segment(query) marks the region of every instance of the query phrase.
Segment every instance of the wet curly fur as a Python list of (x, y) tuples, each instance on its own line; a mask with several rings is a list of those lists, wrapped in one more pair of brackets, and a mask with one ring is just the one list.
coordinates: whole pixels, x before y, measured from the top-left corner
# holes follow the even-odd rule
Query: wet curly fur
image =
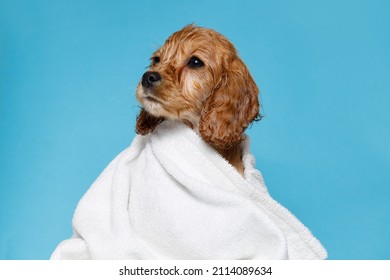
[(258, 96), (258, 88), (247, 68), (239, 57), (235, 48), (231, 42), (222, 35), (211, 29), (197, 27), (193, 25), (189, 25), (174, 33), (166, 40), (165, 44), (152, 55), (151, 64), (138, 85), (136, 95), (143, 108), (137, 118), (136, 130), (138, 134), (145, 135), (153, 131), (157, 125), (167, 119), (179, 120), (186, 124), (199, 133), (202, 138), (213, 147), (243, 174), (243, 169), (239, 144), (243, 139), (243, 133), (250, 123), (260, 118)]

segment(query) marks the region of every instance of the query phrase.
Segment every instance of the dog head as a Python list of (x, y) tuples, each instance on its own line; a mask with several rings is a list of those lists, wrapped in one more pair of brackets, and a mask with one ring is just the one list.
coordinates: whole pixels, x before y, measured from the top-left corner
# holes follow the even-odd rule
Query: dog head
[(213, 146), (222, 149), (226, 149), (242, 141), (242, 134), (250, 123), (259, 117), (258, 89), (246, 66), (238, 56), (236, 49), (225, 37), (213, 30), (189, 25), (169, 37), (163, 46), (152, 55), (151, 64), (148, 70), (143, 76), (136, 90), (136, 97), (143, 107), (137, 119), (136, 132), (142, 135), (149, 133), (160, 123), (166, 119), (180, 120), (198, 132), (204, 140)]

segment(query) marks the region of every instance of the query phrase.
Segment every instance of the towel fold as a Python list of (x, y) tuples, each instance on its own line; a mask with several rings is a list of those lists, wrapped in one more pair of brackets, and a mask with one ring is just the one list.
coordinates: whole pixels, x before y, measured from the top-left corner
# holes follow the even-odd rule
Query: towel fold
[(207, 144), (191, 129), (177, 122), (165, 121), (158, 126), (154, 132), (146, 136), (136, 136), (131, 145), (116, 157), (106, 168), (79, 202), (73, 218), (73, 236), (59, 244), (50, 258), (55, 259), (323, 259), (327, 257), (327, 253), (320, 243), (303, 224), (286, 209), (270, 197), (261, 174), (254, 166), (254, 159), (249, 150), (249, 138), (242, 143), (245, 172), (244, 178), (226, 160)]

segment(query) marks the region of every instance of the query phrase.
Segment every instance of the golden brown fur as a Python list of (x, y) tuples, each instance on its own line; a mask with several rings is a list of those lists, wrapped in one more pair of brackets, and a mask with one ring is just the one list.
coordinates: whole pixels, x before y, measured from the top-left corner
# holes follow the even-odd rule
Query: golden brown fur
[[(149, 72), (158, 73), (160, 79), (147, 88), (141, 81), (137, 88), (137, 98), (143, 107), (137, 119), (136, 129), (138, 133), (144, 135), (152, 132), (155, 127), (165, 119), (175, 119), (183, 122), (200, 134), (203, 139), (213, 147), (242, 174), (244, 170), (241, 158), (240, 143), (243, 139), (243, 133), (249, 124), (259, 116), (258, 89), (247, 68), (239, 57), (235, 48), (225, 37), (213, 30), (189, 25), (169, 37), (163, 46), (153, 54)], [(195, 57), (205, 64), (198, 67), (192, 67), (189, 61)]]

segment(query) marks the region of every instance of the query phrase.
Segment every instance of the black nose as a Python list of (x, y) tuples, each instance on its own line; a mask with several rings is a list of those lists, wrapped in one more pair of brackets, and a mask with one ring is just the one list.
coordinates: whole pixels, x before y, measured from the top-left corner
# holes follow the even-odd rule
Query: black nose
[(149, 71), (145, 73), (144, 74), (142, 78), (142, 86), (148, 88), (152, 87), (153, 86), (159, 81), (161, 80), (161, 77), (159, 73), (157, 72), (153, 72)]

